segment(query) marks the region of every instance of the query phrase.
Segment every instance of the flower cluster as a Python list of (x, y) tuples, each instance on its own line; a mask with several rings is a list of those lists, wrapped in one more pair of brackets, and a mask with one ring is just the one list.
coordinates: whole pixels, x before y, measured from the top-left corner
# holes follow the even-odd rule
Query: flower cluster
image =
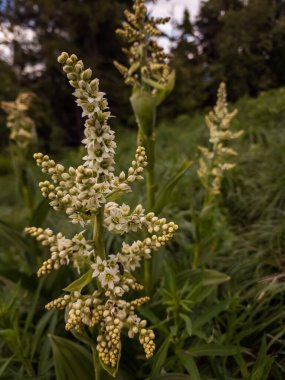
[(43, 262), (37, 273), (39, 277), (58, 269), (62, 266), (68, 265), (71, 260), (74, 266), (79, 268), (86, 260), (86, 258), (90, 258), (94, 251), (91, 245), (86, 240), (82, 232), (76, 235), (72, 239), (68, 239), (60, 233), (55, 235), (51, 229), (45, 229), (33, 227), (28, 227), (24, 230), (38, 240), (45, 246), (50, 246), (51, 257), (46, 261)]
[[(46, 155), (39, 153), (33, 155), (44, 173), (50, 175), (51, 181), (42, 181), (39, 185), (43, 195), (49, 199), (52, 207), (56, 210), (62, 210), (67, 213), (73, 223), (79, 223), (87, 229), (90, 224), (93, 228), (93, 240), (86, 240), (85, 230), (70, 239), (60, 233), (56, 234), (51, 230), (33, 227), (26, 228), (26, 232), (32, 235), (45, 246), (49, 246), (51, 254), (49, 259), (44, 262), (38, 272), (39, 277), (66, 265), (72, 264), (82, 276), (64, 289), (68, 293), (46, 305), (48, 309), (54, 308), (65, 309), (66, 329), (81, 332), (86, 328), (95, 328), (97, 332), (97, 349), (99, 357), (105, 367), (117, 368), (121, 349), (121, 330), (126, 327), (130, 339), (137, 335), (148, 359), (152, 356), (155, 348), (153, 331), (146, 328), (147, 322), (140, 319), (134, 309), (148, 301), (148, 297), (139, 298), (128, 302), (123, 299), (124, 294), (131, 291), (141, 291), (144, 287), (137, 282), (132, 272), (138, 268), (143, 258), (150, 259), (152, 251), (156, 251), (170, 240), (178, 227), (172, 222), (168, 222), (163, 218), (159, 219), (151, 212), (146, 214), (141, 204), (132, 209), (127, 205), (115, 202), (120, 196), (132, 190), (130, 186), (134, 181), (143, 179), (142, 173), (147, 163), (145, 148), (137, 147), (135, 158), (127, 172), (121, 172), (117, 177), (114, 173), (114, 157), (115, 149), (114, 134), (107, 122), (110, 116), (107, 101), (99, 90), (99, 83), (97, 79), (91, 79), (91, 69), (85, 70), (82, 62), (75, 56), (62, 53), (58, 60), (63, 66), (71, 85), (75, 88), (74, 94), (77, 103), (83, 110), (82, 116), (86, 117), (83, 143), (87, 152), (83, 159), (83, 164), (76, 168), (68, 168), (56, 163)], [(105, 252), (103, 237), (104, 229), (111, 233), (124, 234), (145, 229), (145, 240), (138, 240), (130, 244), (123, 242), (121, 249), (117, 252)], [(86, 294), (83, 289), (87, 286), (91, 294)]]
[(221, 83), (218, 90), (217, 101), (213, 111), (205, 118), (207, 126), (209, 130), (210, 136), (209, 142), (210, 142), (212, 146), (211, 150), (205, 147), (199, 147), (201, 154), (199, 164), (198, 175), (204, 187), (209, 193), (211, 197), (214, 197), (220, 193), (222, 179), (224, 172), (235, 167), (235, 164), (226, 160), (232, 156), (236, 156), (238, 153), (233, 149), (226, 146), (224, 142), (231, 140), (237, 139), (243, 134), (242, 130), (234, 132), (229, 129), (231, 122), (236, 115), (238, 111), (229, 112), (227, 102), (226, 87), (224, 83)]
[(115, 61), (115, 65), (125, 79), (125, 83), (132, 86), (149, 86), (155, 89), (159, 88), (159, 86), (167, 83), (171, 72), (168, 63), (170, 56), (164, 52), (164, 49), (157, 44), (155, 38), (161, 35), (160, 30), (156, 27), (160, 24), (166, 24), (171, 18), (147, 18), (147, 9), (144, 0), (134, 0), (133, 13), (125, 9), (125, 16), (127, 21), (122, 24), (122, 28), (117, 30), (117, 33), (129, 43), (131, 47), (123, 49), (129, 60), (129, 68)]
[(24, 149), (34, 140), (36, 139), (35, 122), (26, 114), (29, 108), (34, 94), (27, 92), (23, 92), (18, 95), (15, 101), (5, 101), (1, 102), (1, 108), (8, 114), (7, 121), (7, 126), (10, 130), (10, 139), (16, 143), (19, 148)]
[(108, 103), (103, 93), (99, 91), (99, 83), (98, 79), (91, 80), (92, 69), (84, 69), (84, 65), (74, 54), (70, 56), (64, 52), (59, 58), (60, 63), (64, 64), (63, 69), (67, 74), (70, 84), (75, 88), (74, 95), (77, 103), (82, 109), (82, 117), (87, 116), (84, 133), (85, 137), (82, 142), (86, 148), (87, 154), (83, 157), (84, 163), (77, 168), (71, 167), (67, 169), (62, 164), (57, 164), (46, 155), (39, 153), (34, 155), (37, 165), (41, 167), (43, 172), (51, 176), (52, 182), (46, 181), (39, 183), (43, 195), (51, 200), (51, 206), (56, 210), (64, 210), (75, 224), (79, 222), (83, 225), (93, 220), (98, 208), (102, 207), (108, 200), (119, 194), (130, 191), (130, 183), (143, 178), (141, 174), (147, 164), (145, 151), (143, 147), (137, 147), (135, 159), (127, 174), (123, 172), (118, 176), (114, 176), (114, 156), (116, 145), (114, 141), (114, 133), (108, 124), (108, 120), (111, 115), (108, 109)]

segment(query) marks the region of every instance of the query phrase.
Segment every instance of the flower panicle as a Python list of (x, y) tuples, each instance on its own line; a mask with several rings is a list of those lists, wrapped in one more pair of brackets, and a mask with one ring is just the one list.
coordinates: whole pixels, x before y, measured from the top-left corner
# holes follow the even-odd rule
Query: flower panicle
[[(132, 209), (125, 203), (121, 204), (116, 202), (123, 194), (130, 191), (132, 183), (143, 179), (142, 175), (147, 163), (145, 148), (137, 147), (135, 157), (128, 170), (116, 176), (114, 172), (114, 156), (116, 145), (114, 141), (114, 133), (108, 124), (110, 114), (104, 93), (99, 91), (99, 80), (91, 79), (92, 73), (90, 69), (85, 69), (83, 63), (73, 54), (62, 53), (58, 59), (73, 88), (76, 102), (82, 109), (82, 116), (86, 117), (83, 143), (87, 152), (81, 166), (67, 168), (42, 153), (35, 153), (34, 158), (44, 174), (50, 175), (50, 180), (40, 181), (39, 186), (43, 196), (49, 199), (51, 206), (57, 211), (64, 211), (69, 217), (72, 223), (79, 223), (83, 226), (92, 224), (94, 231), (93, 240), (87, 240), (85, 230), (70, 238), (65, 237), (62, 233), (55, 234), (52, 230), (33, 227), (26, 228), (26, 232), (37, 239), (40, 243), (50, 248), (50, 257), (44, 261), (38, 271), (38, 277), (59, 269), (63, 266), (72, 265), (83, 275), (90, 294), (82, 293), (83, 288), (77, 289), (78, 282), (71, 284), (64, 290), (69, 293), (48, 303), (45, 308), (65, 309), (66, 320), (65, 329), (81, 332), (87, 327), (96, 327), (97, 335), (97, 349), (100, 360), (104, 365), (117, 368), (121, 347), (121, 330), (127, 328), (129, 337), (133, 338), (136, 334), (148, 358), (152, 356), (155, 348), (153, 331), (146, 328), (147, 322), (143, 320), (135, 313), (135, 309), (148, 301), (148, 297), (141, 297), (128, 302), (122, 298), (127, 292), (143, 290), (143, 285), (138, 283), (132, 273), (140, 266), (140, 261), (144, 258), (150, 258), (152, 253), (168, 242), (178, 228), (176, 224), (165, 219), (156, 217), (154, 213), (145, 213), (143, 206), (139, 204)], [(103, 233), (103, 228), (110, 233), (123, 234), (144, 230), (150, 235), (143, 240), (137, 240), (130, 244), (123, 242), (119, 252), (103, 254), (96, 242), (97, 229)], [(98, 228), (98, 215), (100, 215), (100, 224)]]
[(226, 87), (225, 83), (221, 83), (218, 90), (217, 97), (217, 102), (213, 110), (205, 118), (206, 124), (208, 128), (210, 136), (209, 141), (211, 145), (211, 149), (204, 147), (198, 147), (201, 155), (199, 161), (199, 168), (197, 172), (203, 186), (208, 190), (211, 197), (214, 197), (220, 194), (222, 180), (225, 171), (231, 170), (236, 166), (233, 162), (228, 162), (228, 158), (239, 155), (236, 151), (226, 145), (227, 142), (239, 138), (243, 134), (242, 130), (234, 132), (230, 129), (231, 123), (237, 113), (237, 109), (229, 113), (228, 109)]
[(28, 116), (27, 112), (35, 95), (30, 92), (20, 92), (15, 101), (4, 101), (0, 102), (0, 107), (5, 111), (7, 115), (7, 126), (10, 130), (10, 140), (14, 141), (20, 149), (26, 149), (32, 142), (36, 140), (36, 133), (35, 124), (31, 117)]
[[(158, 45), (156, 38), (163, 35), (157, 26), (169, 22), (170, 18), (160, 18), (148, 17), (146, 5), (144, 0), (134, 0), (133, 11), (131, 12), (127, 10), (124, 12), (126, 19), (121, 28), (117, 29), (116, 33), (127, 41), (129, 47), (122, 50), (127, 56), (129, 63), (129, 68), (115, 60), (114, 65), (123, 76), (127, 85), (148, 86), (162, 85), (167, 83), (171, 71), (168, 65), (170, 55), (164, 51), (164, 49)], [(155, 86), (153, 91), (156, 91)]]

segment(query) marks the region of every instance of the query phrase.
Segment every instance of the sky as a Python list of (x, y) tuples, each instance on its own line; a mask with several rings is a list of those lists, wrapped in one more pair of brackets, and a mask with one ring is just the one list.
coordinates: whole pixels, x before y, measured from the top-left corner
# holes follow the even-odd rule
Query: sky
[[(198, 13), (200, 4), (202, 0), (157, 0), (155, 4), (148, 3), (148, 8), (153, 16), (158, 17), (166, 17), (170, 16), (172, 20), (168, 23), (160, 27), (163, 32), (170, 37), (175, 35), (176, 31), (174, 25), (182, 20), (184, 9), (187, 8), (190, 12), (191, 18), (194, 19)], [(0, 27), (0, 58), (1, 58), (7, 61), (11, 61), (12, 57), (10, 48), (3, 43), (6, 39), (6, 41), (10, 39), (8, 30), (2, 24), (2, 30)], [(168, 38), (160, 38), (160, 43), (166, 50), (170, 50), (170, 43)], [(34, 34), (30, 33), (30, 38)], [(27, 33), (25, 38), (29, 37)]]
[(184, 9), (187, 8), (190, 12), (192, 18), (195, 18), (198, 12), (201, 0), (159, 0), (154, 4), (148, 4), (148, 8), (152, 10), (153, 14), (156, 16), (165, 17), (170, 15), (174, 19), (180, 21), (182, 17)]
[[(160, 27), (163, 32), (170, 37), (174, 36), (176, 32), (174, 24), (181, 21), (182, 19), (185, 8), (188, 8), (192, 20), (194, 20), (198, 13), (201, 0), (159, 0), (154, 4), (148, 4), (148, 8), (153, 16), (158, 17), (171, 17), (171, 22), (168, 23)], [(160, 43), (165, 49), (169, 50), (170, 46), (170, 41), (166, 38), (161, 38)]]

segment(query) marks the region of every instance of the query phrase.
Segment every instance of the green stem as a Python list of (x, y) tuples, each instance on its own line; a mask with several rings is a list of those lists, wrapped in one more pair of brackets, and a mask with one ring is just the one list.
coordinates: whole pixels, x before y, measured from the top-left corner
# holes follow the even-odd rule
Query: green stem
[(104, 215), (104, 207), (100, 207), (95, 217), (94, 222), (93, 232), (93, 236), (94, 246), (96, 256), (100, 256), (103, 259), (105, 259), (105, 255), (104, 234), (104, 229), (103, 225)]
[[(155, 135), (154, 130), (151, 136), (146, 136), (143, 142), (143, 144), (146, 150), (147, 159), (148, 161), (148, 165), (146, 169), (147, 173), (147, 207), (148, 211), (152, 211), (155, 204)], [(144, 259), (144, 285), (146, 294), (150, 294), (152, 286), (152, 262), (148, 259)]]
[[(104, 220), (104, 207), (100, 207), (102, 208), (99, 208), (96, 214), (94, 219), (93, 232), (93, 239), (94, 245), (95, 255), (100, 257), (101, 259), (105, 259), (105, 255), (104, 234), (104, 228), (103, 224)], [(102, 369), (96, 348), (94, 345), (91, 345), (93, 360), (94, 370), (95, 376), (95, 380), (101, 380)], [(98, 289), (99, 287), (99, 282), (98, 284)]]
[(153, 208), (155, 203), (155, 170), (155, 136), (154, 131), (150, 137), (146, 137), (145, 142), (146, 153), (148, 161), (148, 165), (146, 169), (147, 173), (147, 203), (148, 209), (150, 212)]

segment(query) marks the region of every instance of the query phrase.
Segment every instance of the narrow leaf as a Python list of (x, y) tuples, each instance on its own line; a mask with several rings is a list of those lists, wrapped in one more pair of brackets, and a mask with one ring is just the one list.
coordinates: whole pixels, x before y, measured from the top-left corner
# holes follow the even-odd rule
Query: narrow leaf
[(156, 377), (159, 373), (166, 360), (169, 346), (170, 343), (172, 338), (172, 337), (171, 333), (165, 340), (157, 352), (154, 358), (153, 366), (151, 374), (153, 376), (151, 377), (156, 379)]
[(87, 379), (94, 380), (94, 374), (92, 358), (91, 354), (84, 348), (77, 344), (67, 339), (52, 335), (48, 335), (50, 340), (52, 348), (56, 375), (57, 380), (70, 380)]
[(46, 218), (48, 213), (50, 209), (49, 201), (47, 199), (43, 199), (34, 211), (31, 220), (30, 225), (33, 226), (41, 227)]
[(179, 314), (181, 318), (185, 321), (185, 324), (186, 330), (189, 336), (192, 336), (193, 329), (192, 328), (192, 322), (191, 318), (186, 315), (181, 313), (182, 314)]
[(197, 366), (194, 359), (190, 356), (188, 352), (180, 351), (179, 352), (178, 350), (177, 355), (181, 363), (187, 371), (190, 376), (191, 374), (191, 380), (201, 380), (200, 374)]
[(185, 160), (182, 164), (179, 169), (175, 172), (162, 187), (159, 192), (157, 196), (157, 199), (153, 209), (154, 212), (157, 213), (161, 212), (168, 202), (172, 192), (175, 187), (179, 181), (190, 167), (192, 165), (192, 161)]
[(92, 269), (91, 269), (87, 272), (70, 284), (65, 288), (62, 290), (69, 292), (80, 291), (87, 285), (92, 281)]
[(166, 84), (163, 89), (158, 89), (155, 95), (156, 106), (159, 106), (164, 100), (172, 91), (174, 87), (176, 77), (175, 70), (173, 70), (168, 77), (167, 83)]

